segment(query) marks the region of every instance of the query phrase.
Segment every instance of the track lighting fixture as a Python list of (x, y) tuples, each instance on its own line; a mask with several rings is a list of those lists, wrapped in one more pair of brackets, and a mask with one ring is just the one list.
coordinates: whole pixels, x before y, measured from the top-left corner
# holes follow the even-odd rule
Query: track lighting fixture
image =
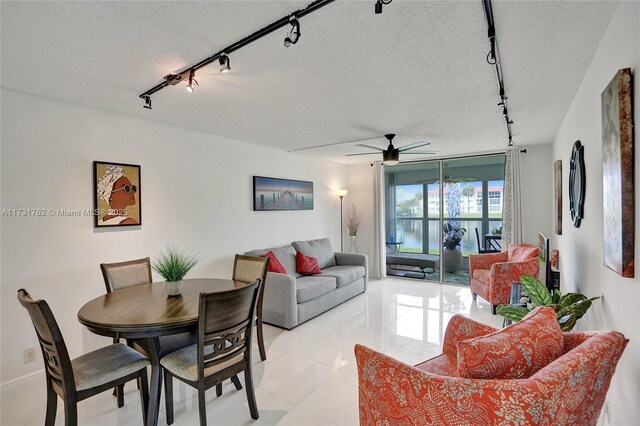
[(391, 3), (392, 0), (377, 0), (375, 4), (375, 14), (381, 14), (382, 12), (382, 7), (384, 3), (385, 5)]
[(220, 72), (223, 73), (229, 72), (231, 69), (230, 65), (230, 61), (228, 57), (224, 52), (220, 57), (219, 60), (220, 66), (221, 64)]
[(507, 104), (507, 98), (505, 90), (500, 58), (493, 14), (491, 0), (482, 0), (487, 27), (490, 46), (489, 52), (487, 55), (487, 63), (495, 67), (496, 77), (498, 85), (500, 100), (498, 105), (502, 110), (502, 114), (504, 118), (508, 137), (508, 146), (514, 146), (511, 127), (513, 121), (509, 119)]
[(196, 86), (200, 86), (195, 78), (195, 72), (192, 68), (189, 73), (189, 80), (186, 89), (189, 93), (192, 93), (194, 90), (193, 84), (195, 83)]
[(300, 25), (295, 15), (290, 15), (289, 21), (292, 26), (291, 30), (287, 35), (284, 40), (284, 47), (288, 47), (292, 44), (296, 44), (301, 34), (300, 31)]
[[(336, 0), (314, 0), (305, 7), (294, 12), (273, 22), (261, 29), (235, 42), (223, 49), (177, 73), (165, 76), (163, 81), (138, 96), (145, 101), (144, 108), (151, 109), (151, 96), (157, 92), (169, 86), (174, 86), (188, 80), (187, 90), (192, 93), (194, 89), (193, 84), (198, 85), (198, 83), (195, 79), (195, 72), (204, 67), (218, 61), (221, 66), (221, 72), (226, 72), (230, 71), (230, 63), (228, 55), (274, 32), (291, 25), (291, 30), (286, 36), (284, 43), (287, 47), (298, 42), (300, 35), (300, 24), (298, 20), (305, 16), (318, 10), (334, 2)], [(386, 3), (392, 0), (382, 0)]]

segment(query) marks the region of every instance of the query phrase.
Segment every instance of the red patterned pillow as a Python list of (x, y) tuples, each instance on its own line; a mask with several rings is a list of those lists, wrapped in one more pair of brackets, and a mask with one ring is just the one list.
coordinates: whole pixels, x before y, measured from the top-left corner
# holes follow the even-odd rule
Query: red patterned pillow
[(531, 312), (520, 321), (497, 331), (484, 336), (459, 342), (457, 348), (458, 377), (477, 379), (512, 379), (527, 378), (563, 354), (563, 335), (556, 318), (555, 309), (548, 307), (539, 307)]
[(299, 273), (309, 275), (318, 274), (321, 272), (319, 266), (317, 258), (303, 255), (302, 253), (296, 251), (296, 271)]
[(270, 251), (262, 255), (259, 256), (262, 257), (266, 257), (270, 259), (268, 267), (268, 271), (271, 272), (278, 273), (287, 274), (286, 270), (277, 258), (273, 252), (274, 251)]

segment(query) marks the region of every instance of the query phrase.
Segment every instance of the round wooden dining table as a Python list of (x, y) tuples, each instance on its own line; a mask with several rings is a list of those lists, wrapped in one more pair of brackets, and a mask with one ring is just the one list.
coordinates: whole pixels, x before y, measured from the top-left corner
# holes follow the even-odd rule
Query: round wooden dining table
[(147, 426), (157, 426), (161, 388), (160, 349), (158, 338), (165, 335), (197, 330), (199, 298), (200, 293), (220, 292), (248, 286), (246, 282), (227, 279), (208, 278), (204, 279), (184, 279), (180, 296), (168, 296), (164, 282), (137, 285), (102, 295), (86, 303), (78, 312), (78, 320), (92, 332), (104, 336), (141, 339), (145, 339), (151, 363), (150, 397), (146, 421)]

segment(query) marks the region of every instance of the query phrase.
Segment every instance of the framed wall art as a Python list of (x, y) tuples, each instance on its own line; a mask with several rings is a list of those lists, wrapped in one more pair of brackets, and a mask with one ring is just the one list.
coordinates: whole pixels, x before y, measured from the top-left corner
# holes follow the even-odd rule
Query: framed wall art
[(630, 68), (619, 70), (601, 95), (601, 107), (603, 148), (602, 153), (603, 167), (603, 261), (605, 266), (624, 277), (634, 277), (635, 202), (634, 197), (634, 153), (632, 103), (632, 85)]
[(253, 211), (260, 211), (297, 210), (312, 210), (314, 205), (313, 194), (313, 182), (267, 177), (253, 176)]
[(555, 221), (555, 233), (558, 235), (562, 235), (562, 160), (557, 160), (554, 164), (554, 193), (555, 207), (554, 211)]
[(94, 200), (94, 227), (100, 228), (122, 226), (133, 226), (142, 224), (141, 207), (141, 177), (139, 165), (93, 161)]

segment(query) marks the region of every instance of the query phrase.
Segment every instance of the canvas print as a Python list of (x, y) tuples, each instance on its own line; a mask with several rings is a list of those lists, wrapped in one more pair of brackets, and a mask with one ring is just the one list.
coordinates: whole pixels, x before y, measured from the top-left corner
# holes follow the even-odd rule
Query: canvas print
[(253, 180), (254, 194), (254, 211), (301, 210), (313, 210), (313, 182), (254, 176)]
[(141, 225), (141, 186), (140, 165), (135, 165), (94, 161), (93, 165), (94, 183), (94, 226), (99, 228), (108, 227)]
[(634, 160), (631, 73), (629, 67), (619, 71), (602, 93), (601, 99), (602, 105), (603, 169), (603, 246), (604, 265), (624, 277), (634, 277), (634, 240), (635, 236), (634, 207)]
[(554, 162), (554, 184), (555, 206), (555, 233), (558, 235), (562, 235), (562, 163), (561, 159)]

